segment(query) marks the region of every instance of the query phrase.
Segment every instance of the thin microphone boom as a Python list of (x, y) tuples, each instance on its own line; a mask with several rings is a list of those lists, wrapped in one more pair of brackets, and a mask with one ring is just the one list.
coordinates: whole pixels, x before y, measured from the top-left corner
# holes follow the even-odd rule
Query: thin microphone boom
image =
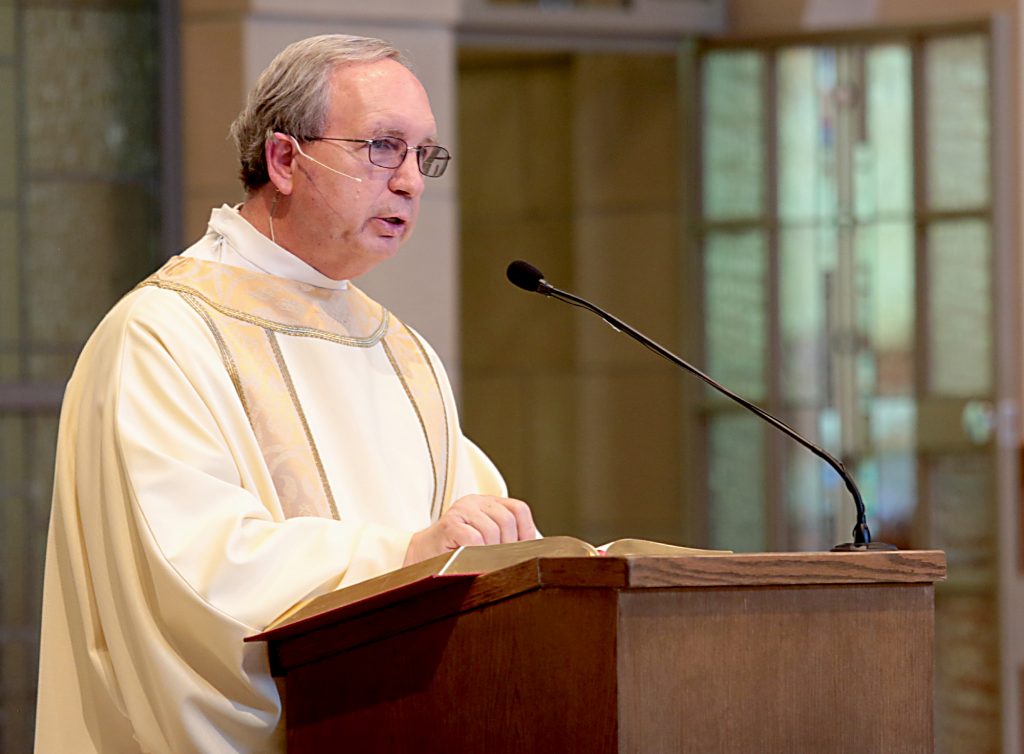
[(891, 550), (896, 548), (889, 544), (872, 542), (866, 518), (866, 511), (860, 491), (852, 477), (841, 462), (825, 450), (805, 438), (779, 419), (722, 385), (700, 370), (616, 317), (583, 298), (559, 289), (548, 283), (537, 268), (522, 260), (511, 262), (507, 270), (507, 277), (514, 285), (528, 291), (542, 294), (591, 311), (616, 330), (628, 335), (645, 347), (689, 372), (724, 395), (753, 413), (797, 442), (830, 465), (844, 482), (855, 503), (857, 516), (853, 534), (853, 542), (836, 545), (832, 551), (858, 550)]
[(296, 138), (291, 136), (287, 136), (291, 140), (299, 154), (305, 158), (329, 171), (350, 179), (357, 182), (362, 182), (362, 179), (343, 172), (327, 165), (324, 163), (310, 156), (304, 152)]

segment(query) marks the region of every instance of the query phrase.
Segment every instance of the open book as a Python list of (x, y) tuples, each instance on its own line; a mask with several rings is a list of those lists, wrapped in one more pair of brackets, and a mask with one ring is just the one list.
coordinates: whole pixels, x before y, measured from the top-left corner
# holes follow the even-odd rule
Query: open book
[(553, 536), (544, 538), (505, 544), (461, 547), (454, 551), (321, 595), (281, 616), (267, 630), (300, 621), (323, 612), (364, 600), (386, 592), (434, 577), (473, 576), (506, 568), (531, 559), (543, 557), (638, 556), (707, 556), (731, 554), (730, 550), (707, 550), (638, 539), (621, 539), (598, 547), (571, 536)]

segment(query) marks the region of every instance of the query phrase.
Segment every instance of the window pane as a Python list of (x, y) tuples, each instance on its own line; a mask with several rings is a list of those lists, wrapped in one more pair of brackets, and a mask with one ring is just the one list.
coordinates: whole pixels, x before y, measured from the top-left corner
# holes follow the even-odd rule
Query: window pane
[(836, 180), (835, 130), (837, 117), (835, 104), (836, 72), (836, 51), (831, 48), (787, 48), (778, 53), (778, 105), (779, 215), (782, 222), (805, 221), (815, 218), (835, 218), (837, 205)]
[(837, 232), (832, 225), (786, 228), (780, 232), (780, 304), (782, 391), (785, 402), (791, 406), (821, 406), (826, 402), (828, 393), (828, 370), (827, 307), (829, 286), (835, 277)]
[(865, 64), (865, 111), (866, 132), (854, 148), (855, 174), (855, 214), (858, 219), (907, 215), (912, 211), (912, 126), (911, 57), (906, 45), (884, 45), (867, 49)]
[[(780, 441), (784, 457), (785, 481), (784, 503), (787, 526), (786, 548), (797, 550), (816, 550), (827, 549), (836, 543), (837, 518), (841, 518), (845, 529), (852, 530), (853, 522), (852, 514), (847, 514), (850, 518), (849, 525), (845, 524), (844, 509), (839, 500), (845, 493), (845, 486), (834, 470), (825, 462), (795, 442), (787, 438)], [(828, 444), (824, 434), (833, 434), (826, 425), (834, 418), (833, 412), (822, 412), (811, 409), (799, 409), (786, 412), (787, 423), (803, 436), (820, 445)]]
[(0, 161), (0, 207), (13, 206), (17, 196), (17, 170), (16, 147), (17, 117), (16, 92), (18, 83), (13, 64), (5, 64), (1, 53), (0, 56), (0, 153), (6, 157)]
[(916, 470), (916, 403), (911, 397), (879, 397), (870, 401), (870, 438), (873, 454), (858, 464), (857, 477), (864, 499), (873, 538), (902, 548), (912, 548), (914, 543), (913, 528), (915, 506), (918, 500)]
[(912, 222), (877, 223), (856, 230), (856, 243), (860, 284), (858, 288), (859, 330), (867, 337), (866, 351), (873, 364), (870, 382), (860, 386), (865, 395), (910, 395), (913, 389), (913, 349), (915, 300), (914, 239)]
[(925, 50), (927, 115), (925, 126), (927, 137), (927, 203), (930, 210), (943, 210), (978, 207), (989, 204), (989, 115), (988, 44), (986, 36), (970, 35), (933, 39), (926, 44)]
[(709, 500), (711, 546), (738, 551), (757, 552), (766, 549), (764, 502), (764, 423), (752, 414), (729, 414), (714, 416), (709, 423)]
[(765, 242), (761, 232), (717, 233), (708, 235), (705, 251), (705, 306), (707, 371), (713, 377), (750, 400), (760, 400), (766, 395), (765, 370), (767, 354), (767, 339), (765, 302), (766, 278)]
[(21, 329), (21, 316), (18, 288), (19, 281), (18, 266), (20, 262), (18, 238), (19, 220), (15, 210), (0, 208), (0, 268), (3, 272), (0, 276), (0, 381), (13, 381), (21, 376), (19, 341)]
[[(30, 170), (49, 176), (64, 171), (85, 174), (116, 172), (121, 181), (143, 181), (156, 172), (159, 154), (157, 109), (152, 104), (158, 82), (157, 16), (153, 7), (127, 11), (111, 12), (40, 8), (26, 13), (27, 37), (26, 94), (28, 101), (26, 124), (27, 147), (25, 154)], [(67, 60), (88, 61), (88, 65), (64, 65)]]
[(928, 274), (929, 359), (928, 370), (929, 390), (936, 395), (966, 397), (988, 394), (992, 388), (992, 311), (990, 269), (990, 232), (988, 223), (982, 219), (934, 223), (927, 232)]
[(704, 105), (703, 150), (703, 197), (705, 218), (709, 220), (721, 220), (759, 217), (764, 212), (763, 161), (764, 142), (762, 137), (763, 115), (762, 91), (763, 59), (759, 52), (713, 52), (704, 58), (703, 79)]
[[(159, 4), (150, 0), (117, 3), (17, 3), (16, 15), (0, 12), (0, 45), (16, 39), (0, 60), (0, 153), (6, 158), (0, 172), (0, 390), (8, 407), (0, 412), (0, 636), (0, 674), (6, 694), (0, 701), (0, 752), (31, 751), (45, 538), (51, 495), (59, 390), (88, 334), (107, 308), (157, 265), (162, 250), (157, 249), (161, 231), (159, 155)], [(26, 392), (43, 397), (33, 410), (20, 410), (16, 397)], [(17, 185), (16, 200), (9, 188)]]

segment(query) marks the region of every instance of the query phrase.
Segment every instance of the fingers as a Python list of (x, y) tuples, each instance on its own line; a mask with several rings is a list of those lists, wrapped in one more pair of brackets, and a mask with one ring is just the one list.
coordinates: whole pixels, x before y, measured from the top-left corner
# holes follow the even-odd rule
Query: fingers
[(508, 509), (512, 512), (515, 518), (518, 540), (529, 540), (536, 539), (538, 535), (529, 505), (520, 500), (514, 499), (504, 499), (504, 503)]
[(431, 526), (414, 534), (406, 554), (406, 565), (465, 546), (505, 543), (537, 538), (537, 533), (529, 506), (520, 500), (490, 496), (470, 495), (459, 499)]
[(512, 542), (536, 538), (536, 532), (529, 506), (521, 500), (488, 496), (473, 496), (463, 497), (455, 503), (446, 515), (452, 515), (479, 532), (483, 544), (495, 544)]
[(465, 522), (452, 520), (451, 522), (445, 522), (446, 526), (444, 550), (453, 550), (463, 546), (472, 546), (488, 544), (485, 536), (473, 525)]

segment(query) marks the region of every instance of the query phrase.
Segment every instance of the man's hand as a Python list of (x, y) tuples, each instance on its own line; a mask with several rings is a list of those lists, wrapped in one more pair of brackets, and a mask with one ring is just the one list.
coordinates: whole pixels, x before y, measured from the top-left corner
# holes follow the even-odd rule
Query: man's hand
[(441, 517), (437, 522), (413, 535), (406, 554), (404, 565), (410, 565), (440, 554), (452, 551), (461, 546), (505, 543), (537, 538), (537, 533), (529, 506), (525, 502), (515, 499), (477, 495), (468, 495), (457, 500)]

